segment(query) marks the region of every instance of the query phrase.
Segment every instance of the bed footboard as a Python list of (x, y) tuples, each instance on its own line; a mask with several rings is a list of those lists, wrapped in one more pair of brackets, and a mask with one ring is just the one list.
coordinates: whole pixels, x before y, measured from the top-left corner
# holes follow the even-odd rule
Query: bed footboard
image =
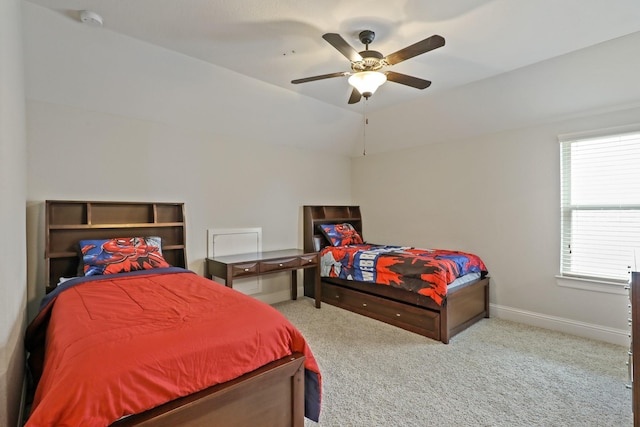
[(465, 287), (450, 293), (447, 297), (446, 307), (441, 312), (441, 323), (442, 327), (440, 340), (444, 343), (448, 343), (450, 338), (462, 331), (483, 318), (488, 318), (490, 314), (489, 309), (489, 278), (486, 277)]
[(213, 425), (229, 427), (253, 426), (278, 427), (304, 427), (304, 355), (296, 353), (290, 356), (283, 358), (236, 379), (168, 403), (143, 413), (128, 417), (111, 425), (115, 427), (145, 426), (162, 427), (207, 427)]

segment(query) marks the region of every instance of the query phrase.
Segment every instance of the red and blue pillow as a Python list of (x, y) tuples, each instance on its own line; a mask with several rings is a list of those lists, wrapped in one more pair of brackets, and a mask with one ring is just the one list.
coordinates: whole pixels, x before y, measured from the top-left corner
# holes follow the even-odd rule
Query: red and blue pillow
[(160, 237), (126, 237), (101, 240), (80, 240), (80, 246), (85, 276), (122, 273), (132, 271), (171, 267), (162, 256)]
[(363, 244), (364, 242), (362, 238), (355, 228), (349, 223), (343, 223), (339, 224), (322, 224), (319, 226), (322, 232), (333, 246), (345, 246), (350, 245)]

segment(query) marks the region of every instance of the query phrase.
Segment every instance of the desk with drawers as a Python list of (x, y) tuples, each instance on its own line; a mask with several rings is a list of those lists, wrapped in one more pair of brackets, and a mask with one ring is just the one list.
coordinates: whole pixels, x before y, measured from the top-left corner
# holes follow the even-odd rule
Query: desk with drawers
[(253, 277), (278, 272), (291, 271), (291, 299), (297, 299), (297, 270), (315, 268), (315, 306), (320, 309), (321, 303), (320, 276), (320, 260), (318, 252), (307, 252), (297, 249), (280, 250), (214, 257), (206, 259), (207, 274), (210, 278), (217, 277), (223, 279), (226, 286), (233, 287), (233, 279), (238, 278)]

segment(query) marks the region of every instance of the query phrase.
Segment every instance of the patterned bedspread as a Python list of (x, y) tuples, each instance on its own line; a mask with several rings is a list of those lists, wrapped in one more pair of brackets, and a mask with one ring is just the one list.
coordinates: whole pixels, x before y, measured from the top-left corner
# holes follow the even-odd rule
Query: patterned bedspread
[(362, 244), (324, 248), (321, 253), (321, 276), (381, 284), (405, 289), (432, 298), (437, 304), (441, 305), (447, 293), (447, 286), (459, 277), (469, 273), (479, 273), (486, 274), (487, 270), (482, 260), (476, 255), (457, 251), (434, 249), (422, 249), (410, 247)]

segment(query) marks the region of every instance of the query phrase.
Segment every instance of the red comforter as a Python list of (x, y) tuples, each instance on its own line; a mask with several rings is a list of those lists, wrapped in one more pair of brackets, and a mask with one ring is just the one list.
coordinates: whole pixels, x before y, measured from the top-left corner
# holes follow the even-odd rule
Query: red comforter
[(51, 300), (29, 326), (26, 339), (27, 348), (36, 355), (40, 346), (44, 346), (44, 369), (37, 387), (28, 426), (105, 426), (129, 414), (139, 413), (169, 401), (233, 379), (296, 351), (306, 355), (305, 368), (317, 378), (319, 412), (320, 374), (315, 360), (302, 335), (275, 309), (259, 301), (185, 270), (161, 274), (149, 273), (131, 276), (107, 276), (71, 287)]

